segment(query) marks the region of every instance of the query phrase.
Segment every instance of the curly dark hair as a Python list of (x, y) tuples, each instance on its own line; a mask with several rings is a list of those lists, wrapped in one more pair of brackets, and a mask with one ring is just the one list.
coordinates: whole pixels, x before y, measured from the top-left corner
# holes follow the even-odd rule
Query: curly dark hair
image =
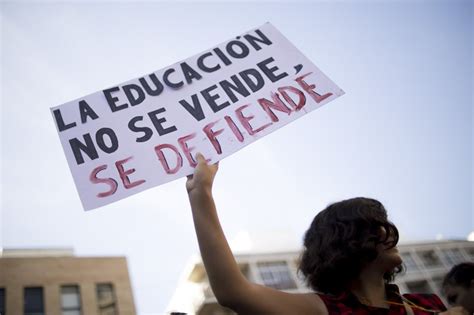
[(474, 262), (465, 262), (454, 266), (446, 275), (443, 281), (442, 286), (443, 290), (449, 285), (458, 286), (462, 286), (468, 289), (474, 279)]
[[(360, 197), (338, 202), (330, 205), (325, 209), (317, 214), (306, 233), (304, 239), (304, 249), (300, 259), (299, 271), (305, 276), (307, 283), (313, 290), (328, 294), (339, 294), (348, 289), (349, 284), (358, 277), (363, 268), (377, 257), (377, 245), (386, 243), (390, 247), (395, 247), (399, 239), (398, 229), (387, 218), (387, 213), (383, 205), (379, 201), (372, 199)], [(387, 283), (393, 280), (395, 275), (401, 271), (403, 267), (399, 266), (385, 274), (384, 278)], [(381, 227), (385, 228), (387, 232), (383, 240), (381, 238)]]

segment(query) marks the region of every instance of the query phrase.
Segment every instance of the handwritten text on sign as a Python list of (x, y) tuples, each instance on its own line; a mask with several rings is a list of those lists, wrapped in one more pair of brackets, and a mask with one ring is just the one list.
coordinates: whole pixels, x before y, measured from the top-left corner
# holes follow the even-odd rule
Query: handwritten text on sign
[(93, 209), (192, 173), (196, 164), (195, 154), (200, 151), (212, 164), (303, 115), (336, 98), (344, 93), (270, 24), (267, 24), (183, 61), (149, 74), (86, 96), (51, 109), (68, 162), (85, 210)]

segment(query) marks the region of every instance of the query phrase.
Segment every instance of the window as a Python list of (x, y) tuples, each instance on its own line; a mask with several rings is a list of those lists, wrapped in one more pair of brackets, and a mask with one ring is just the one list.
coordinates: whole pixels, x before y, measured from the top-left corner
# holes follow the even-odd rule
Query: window
[(24, 290), (24, 315), (44, 315), (44, 309), (43, 288), (41, 287), (25, 287)]
[(444, 277), (441, 275), (436, 276), (432, 277), (432, 280), (434, 284), (437, 291), (440, 292), (442, 291), (442, 284)]
[(401, 253), (403, 263), (406, 269), (406, 272), (409, 273), (419, 271), (419, 269), (412, 255), (408, 252), (404, 253)]
[(257, 264), (260, 275), (264, 285), (270, 287), (283, 290), (296, 288), (296, 284), (290, 273), (289, 267), (285, 261), (281, 261), (277, 262), (263, 262)]
[(61, 303), (62, 315), (81, 315), (81, 305), (79, 287), (76, 285), (70, 285), (66, 286), (61, 286)]
[(0, 315), (5, 315), (6, 311), (5, 310), (5, 290), (4, 288), (0, 288)]
[(113, 284), (109, 283), (96, 284), (96, 290), (98, 303), (99, 313), (101, 315), (118, 315), (117, 306)]
[(465, 249), (467, 253), (471, 258), (472, 259), (474, 260), (474, 248), (467, 248)]
[(449, 266), (450, 267), (462, 262), (465, 260), (462, 253), (461, 252), (458, 248), (455, 248), (451, 249), (447, 249), (443, 251), (443, 255), (445, 259)]
[(422, 258), (423, 264), (424, 264), (426, 268), (434, 268), (441, 267), (443, 266), (438, 256), (435, 252), (434, 250), (428, 250), (430, 251), (419, 252), (419, 256)]
[(423, 280), (419, 281), (407, 282), (406, 285), (410, 293), (432, 293), (433, 290), (431, 288), (426, 280)]

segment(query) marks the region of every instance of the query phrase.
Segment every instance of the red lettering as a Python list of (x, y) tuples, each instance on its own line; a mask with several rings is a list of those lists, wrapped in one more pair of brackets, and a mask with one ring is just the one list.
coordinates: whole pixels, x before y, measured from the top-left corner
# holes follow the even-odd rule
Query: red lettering
[[(306, 102), (306, 98), (303, 92), (296, 88), (291, 86), (286, 86), (278, 88), (278, 90), (286, 101), (293, 109), (293, 110), (298, 111), (302, 108), (303, 108)], [(288, 95), (287, 91), (292, 92), (298, 95), (299, 99), (298, 100), (298, 104), (295, 104), (295, 103), (292, 98)]]
[(258, 99), (258, 102), (263, 109), (271, 119), (273, 123), (274, 122), (278, 122), (279, 120), (272, 110), (272, 109), (280, 111), (285, 113), (288, 115), (292, 114), (291, 113), (291, 109), (290, 109), (284, 105), (279, 96), (277, 93), (272, 92), (271, 95), (273, 102), (265, 98)]
[(116, 192), (118, 185), (116, 181), (112, 178), (98, 178), (97, 175), (100, 172), (106, 169), (107, 169), (107, 165), (101, 165), (97, 167), (91, 172), (91, 173), (89, 178), (92, 183), (97, 184), (102, 183), (107, 185), (111, 188), (107, 191), (103, 192), (97, 194), (97, 197), (102, 198), (112, 195)]
[(316, 86), (313, 84), (310, 85), (302, 79), (309, 75), (313, 73), (311, 72), (294, 79), (316, 102), (317, 103), (319, 103), (334, 94), (331, 93), (327, 93), (323, 95), (318, 94), (318, 93), (313, 90)]
[(195, 138), (196, 134), (197, 133), (193, 133), (189, 135), (188, 135), (178, 138), (178, 142), (182, 149), (184, 153), (184, 154), (188, 161), (190, 165), (190, 166), (195, 167), (197, 164), (190, 152), (196, 148), (194, 146), (190, 147), (188, 147), (187, 141), (191, 140), (191, 139)]
[(243, 142), (244, 140), (244, 138), (241, 132), (230, 116), (225, 116), (224, 118), (231, 129), (234, 135), (235, 135), (239, 142)]
[(259, 132), (270, 126), (273, 123), (269, 123), (260, 127), (255, 130), (253, 128), (249, 123), (254, 117), (253, 115), (249, 116), (244, 116), (242, 112), (243, 110), (249, 106), (249, 104), (247, 104), (240, 107), (235, 110), (237, 117), (243, 126), (250, 135), (254, 135)]
[(221, 146), (216, 137), (217, 136), (221, 134), (224, 130), (225, 129), (220, 129), (215, 131), (211, 128), (219, 121), (215, 121), (208, 124), (203, 128), (203, 130), (206, 135), (211, 142), (213, 146), (218, 154), (222, 154), (222, 150)]
[(142, 179), (131, 183), (129, 178), (128, 175), (130, 175), (135, 172), (135, 168), (131, 168), (127, 170), (124, 169), (123, 165), (133, 158), (133, 156), (131, 156), (125, 159), (121, 160), (120, 160), (115, 163), (117, 169), (119, 173), (119, 175), (125, 188), (128, 189), (135, 187), (142, 184), (147, 181)]
[[(182, 157), (176, 147), (170, 144), (161, 144), (154, 147), (155, 151), (164, 169), (167, 174), (174, 174), (182, 167), (183, 163)], [(169, 149), (173, 151), (176, 155), (176, 166), (172, 169), (170, 168), (166, 158), (163, 152), (163, 149)]]

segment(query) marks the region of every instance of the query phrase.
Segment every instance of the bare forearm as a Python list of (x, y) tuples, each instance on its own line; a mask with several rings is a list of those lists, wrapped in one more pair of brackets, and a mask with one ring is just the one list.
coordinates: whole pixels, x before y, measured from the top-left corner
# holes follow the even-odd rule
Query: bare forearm
[(234, 258), (221, 227), (218, 217), (215, 204), (210, 190), (204, 190), (189, 195), (197, 237), (202, 257), (210, 282), (212, 288), (219, 302), (223, 304), (231, 304), (233, 299), (237, 299), (247, 282), (240, 270)]
[(221, 227), (212, 195), (212, 186), (219, 164), (208, 165), (202, 154), (196, 154), (198, 164), (192, 176), (188, 176), (186, 187), (191, 205), (195, 227), (202, 258), (213, 290), (219, 303), (232, 309), (240, 314), (321, 314), (328, 315), (323, 302), (314, 295), (298, 295), (286, 293), (259, 285), (250, 283), (242, 274), (234, 258)]

